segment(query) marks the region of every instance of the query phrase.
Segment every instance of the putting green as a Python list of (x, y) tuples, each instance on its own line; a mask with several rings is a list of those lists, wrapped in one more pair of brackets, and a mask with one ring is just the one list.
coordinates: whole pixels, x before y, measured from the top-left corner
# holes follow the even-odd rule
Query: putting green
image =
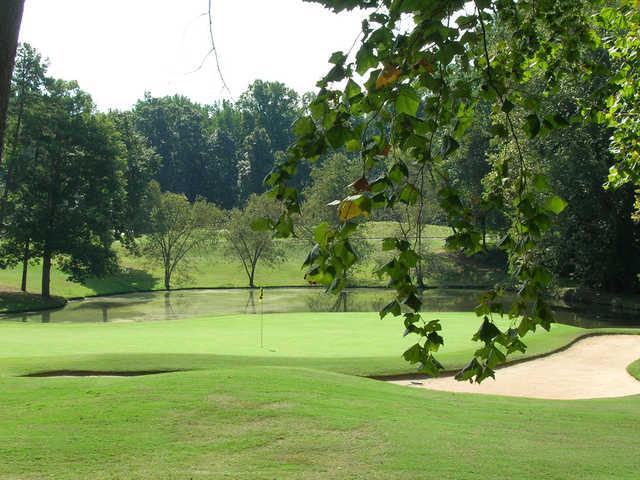
[[(412, 370), (399, 356), (411, 340), (402, 338), (398, 320), (379, 320), (375, 313), (311, 314), (264, 315), (264, 348), (259, 347), (260, 316), (244, 315), (140, 323), (100, 324), (0, 324), (0, 479), (162, 479), (366, 479), (447, 478), (464, 479), (491, 478), (636, 479), (639, 468), (640, 397), (590, 401), (561, 402), (420, 391), (336, 372), (355, 374), (395, 373)], [(439, 357), (449, 367), (461, 366), (478, 346), (469, 340), (478, 325), (477, 317), (463, 312), (430, 315), (442, 319), (446, 344)], [(21, 378), (19, 374), (60, 369), (113, 370), (183, 369), (192, 371), (135, 377)], [(549, 334), (539, 333), (528, 338), (529, 355), (552, 350), (585, 333), (582, 329), (557, 324)]]
[[(387, 318), (381, 321), (376, 313), (366, 313), (302, 313), (254, 315), (234, 315), (173, 321), (102, 324), (31, 324), (9, 323), (0, 325), (0, 357), (22, 362), (25, 358), (56, 357), (144, 355), (158, 359), (162, 356), (199, 355), (198, 368), (207, 368), (203, 355), (215, 356), (217, 361), (226, 361), (238, 357), (239, 363), (300, 365), (328, 369), (347, 373), (368, 374), (398, 373), (415, 370), (401, 359), (401, 353), (417, 340), (413, 335), (403, 338), (400, 320)], [(468, 359), (470, 352), (479, 345), (469, 340), (480, 322), (474, 314), (457, 312), (426, 314), (426, 318), (438, 318), (442, 321), (445, 344), (438, 358), (449, 368), (459, 367)], [(557, 324), (550, 334), (537, 333), (528, 338), (528, 356), (557, 348), (583, 333), (583, 329)], [(171, 361), (167, 360), (164, 365), (169, 369)], [(262, 349), (260, 336), (262, 330)]]

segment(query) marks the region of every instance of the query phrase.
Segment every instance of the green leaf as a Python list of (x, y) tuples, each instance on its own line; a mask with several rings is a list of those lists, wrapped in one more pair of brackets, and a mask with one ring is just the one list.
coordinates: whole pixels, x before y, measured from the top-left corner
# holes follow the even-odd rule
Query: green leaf
[(480, 340), (484, 342), (489, 342), (499, 335), (501, 333), (499, 329), (490, 321), (488, 317), (485, 316), (482, 324), (480, 328), (473, 337), (472, 337), (474, 341)]
[(268, 218), (260, 218), (256, 220), (254, 220), (251, 224), (251, 229), (255, 231), (268, 231), (272, 229), (274, 224), (272, 220)]
[(538, 192), (546, 192), (550, 190), (550, 186), (548, 180), (546, 176), (542, 174), (536, 174), (533, 180), (533, 184), (535, 188)]
[(388, 174), (388, 178), (392, 180), (395, 184), (400, 184), (404, 183), (406, 178), (409, 174), (407, 166), (403, 162), (399, 161), (393, 165)]
[(325, 222), (318, 224), (314, 231), (314, 237), (317, 243), (324, 247), (327, 245), (331, 238), (335, 237), (335, 233), (332, 227), (328, 223)]
[(377, 66), (379, 62), (378, 58), (374, 55), (373, 50), (369, 45), (363, 45), (357, 53), (356, 56), (356, 70), (359, 75), (362, 75), (370, 69)]
[(419, 312), (422, 305), (422, 302), (416, 295), (412, 293), (405, 299), (403, 303), (409, 307), (415, 312)]
[(472, 380), (473, 377), (480, 372), (481, 372), (482, 368), (477, 359), (473, 358), (455, 377), (456, 380), (461, 381)]
[(361, 93), (361, 89), (359, 85), (351, 79), (350, 78), (345, 88), (345, 93), (346, 97), (350, 100), (355, 97), (359, 95)]
[(411, 250), (406, 250), (401, 253), (399, 257), (399, 261), (405, 265), (410, 268), (414, 268), (416, 266), (419, 259), (419, 255), (415, 251)]
[(320, 245), (316, 243), (313, 247), (311, 251), (310, 251), (303, 264), (303, 266), (308, 266), (312, 265), (315, 260), (319, 257), (320, 251)]
[(526, 117), (525, 131), (530, 138), (535, 138), (540, 131), (541, 126), (539, 118), (536, 114), (531, 114)]
[(422, 348), (418, 342), (408, 349), (403, 353), (403, 358), (408, 362), (412, 364), (420, 363), (422, 356)]
[(446, 135), (443, 141), (442, 149), (442, 153), (445, 157), (449, 155), (459, 148), (459, 145), (457, 141), (452, 137), (448, 135)]
[(508, 136), (508, 132), (505, 126), (501, 124), (492, 124), (490, 128), (490, 132), (492, 136), (501, 137), (501, 138), (505, 138)]
[(383, 238), (383, 251), (387, 251), (394, 250), (396, 247), (396, 239), (391, 237), (387, 238)]
[(503, 112), (508, 114), (509, 113), (513, 110), (515, 106), (512, 102), (507, 99), (504, 102), (501, 109)]
[(347, 57), (346, 56), (342, 51), (335, 51), (331, 56), (329, 60), (330, 63), (336, 65), (340, 65), (345, 63)]
[(399, 200), (407, 205), (411, 205), (415, 204), (419, 197), (419, 191), (415, 186), (411, 184), (407, 184), (401, 191), (399, 196)]
[(396, 102), (396, 113), (403, 113), (410, 116), (415, 117), (418, 111), (420, 104), (420, 98), (415, 89), (408, 86), (401, 86)]
[(389, 314), (392, 314), (393, 316), (397, 316), (401, 315), (401, 307), (397, 300), (394, 300), (388, 304), (379, 312), (380, 318), (383, 318)]
[(430, 350), (434, 351), (438, 350), (440, 346), (444, 345), (444, 341), (443, 337), (434, 331), (435, 332), (430, 332), (427, 336), (428, 341), (432, 344)]
[(546, 200), (544, 204), (544, 208), (549, 211), (557, 215), (559, 215), (568, 206), (567, 202), (560, 197), (555, 195)]
[(295, 121), (292, 128), (294, 135), (298, 138), (303, 138), (312, 135), (315, 131), (316, 128), (312, 118), (308, 116), (299, 118)]

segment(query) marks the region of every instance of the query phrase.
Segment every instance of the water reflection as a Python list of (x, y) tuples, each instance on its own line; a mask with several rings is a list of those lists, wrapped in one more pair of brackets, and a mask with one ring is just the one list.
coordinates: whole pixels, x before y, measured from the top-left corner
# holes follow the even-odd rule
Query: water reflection
[[(265, 288), (263, 301), (258, 300), (259, 290), (245, 289), (195, 290), (130, 294), (91, 298), (81, 301), (72, 301), (63, 309), (33, 313), (26, 313), (3, 315), (0, 319), (7, 321), (52, 323), (61, 322), (105, 322), (176, 320), (185, 318), (239, 314), (302, 312), (327, 312), (378, 311), (393, 298), (393, 292), (383, 289), (359, 289), (347, 290), (336, 296), (326, 294), (320, 288)], [(559, 322), (587, 328), (607, 326), (627, 327), (640, 325), (640, 320), (637, 315), (622, 315), (590, 306), (584, 309), (569, 308), (559, 305), (555, 312)], [(428, 311), (470, 311), (475, 307), (480, 291), (434, 289), (424, 292), (423, 303)]]
[(245, 306), (244, 312), (243, 313), (251, 314), (255, 314), (256, 312), (255, 297), (255, 290), (251, 288), (248, 292), (247, 300)]

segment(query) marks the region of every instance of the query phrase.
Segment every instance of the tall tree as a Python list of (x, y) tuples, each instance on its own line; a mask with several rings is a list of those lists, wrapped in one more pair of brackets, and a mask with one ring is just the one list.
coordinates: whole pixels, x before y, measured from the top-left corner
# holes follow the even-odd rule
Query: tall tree
[(9, 105), (8, 132), (8, 137), (5, 143), (8, 149), (5, 153), (4, 187), (0, 203), (0, 224), (3, 223), (7, 200), (7, 196), (14, 186), (13, 179), (16, 163), (21, 161), (17, 154), (24, 151), (21, 147), (22, 143), (29, 143), (29, 139), (23, 139), (23, 123), (26, 115), (31, 114), (32, 107), (41, 99), (44, 93), (47, 68), (47, 63), (37, 51), (28, 44), (21, 44), (18, 49), (16, 63), (12, 80), (12, 93)]
[(7, 112), (12, 74), (24, 4), (24, 0), (4, 0), (0, 5), (0, 162), (2, 158)]
[[(125, 167), (122, 146), (115, 128), (105, 115), (95, 114), (92, 99), (73, 82), (58, 80), (48, 80), (46, 93), (32, 114), (25, 117), (23, 127), (29, 134), (24, 136), (29, 141), (21, 146), (25, 151), (15, 169), (16, 187), (9, 193), (9, 203), (12, 207), (9, 218), (13, 224), (7, 231), (16, 232), (22, 229), (29, 234), (29, 246), (42, 257), (42, 296), (50, 297), (50, 279), (52, 263), (56, 260), (61, 269), (69, 274), (72, 279), (78, 280), (87, 275), (101, 275), (115, 268), (116, 259), (111, 247), (120, 214), (117, 209), (123, 204)], [(17, 237), (12, 240), (20, 242), (23, 238)]]

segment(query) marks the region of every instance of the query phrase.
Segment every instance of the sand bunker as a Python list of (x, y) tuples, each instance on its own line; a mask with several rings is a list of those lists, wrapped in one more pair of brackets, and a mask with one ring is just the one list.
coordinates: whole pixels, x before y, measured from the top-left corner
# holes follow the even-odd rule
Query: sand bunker
[(619, 397), (640, 394), (640, 382), (630, 375), (625, 368), (640, 357), (640, 335), (601, 335), (581, 339), (564, 351), (499, 369), (496, 373), (496, 380), (488, 379), (479, 384), (457, 381), (452, 377), (429, 378), (406, 380), (392, 380), (391, 383), (414, 387), (445, 391), (488, 394), (549, 399), (581, 399)]

